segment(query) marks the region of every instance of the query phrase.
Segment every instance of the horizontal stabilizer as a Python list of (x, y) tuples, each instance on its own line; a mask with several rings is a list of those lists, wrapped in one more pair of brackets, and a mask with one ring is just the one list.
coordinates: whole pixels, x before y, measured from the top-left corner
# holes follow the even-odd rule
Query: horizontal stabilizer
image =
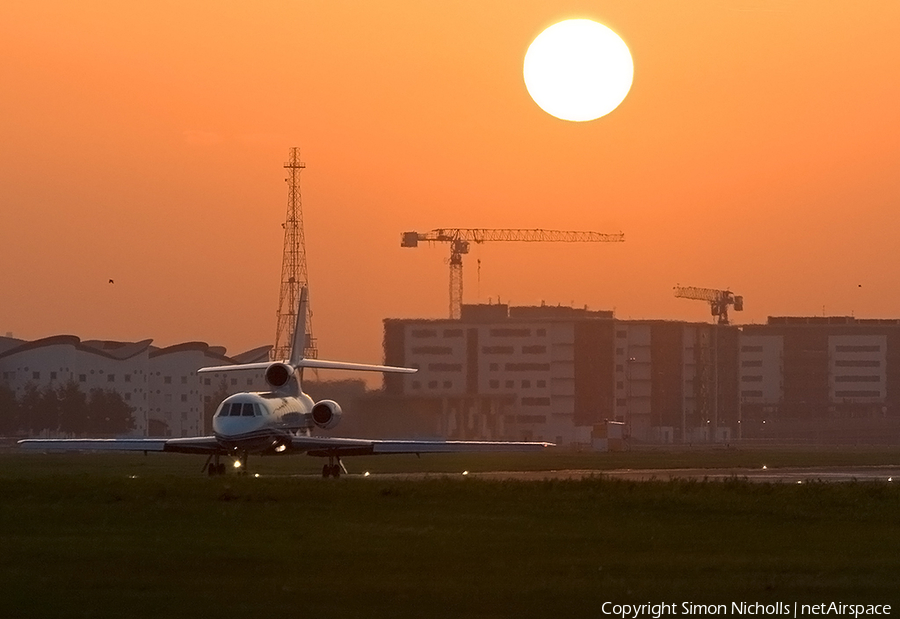
[(304, 359), (299, 361), (296, 367), (300, 368), (329, 369), (360, 371), (373, 371), (389, 373), (414, 373), (418, 371), (414, 368), (392, 366), (365, 364), (322, 360), (316, 359)]
[(198, 373), (205, 373), (225, 371), (250, 370), (254, 369), (265, 370), (273, 363), (269, 362), (261, 362), (259, 363), (237, 364), (221, 366), (207, 367), (197, 369)]
[[(296, 364), (292, 364), (288, 361), (281, 362), (296, 369), (301, 368), (330, 369), (360, 371), (375, 371), (389, 373), (414, 373), (418, 370), (413, 368), (368, 364), (364, 364), (314, 359), (301, 359)], [(222, 366), (208, 367), (199, 369), (197, 373), (205, 373), (225, 371), (251, 370), (255, 369), (266, 370), (273, 363), (267, 362), (260, 363), (238, 364)]]

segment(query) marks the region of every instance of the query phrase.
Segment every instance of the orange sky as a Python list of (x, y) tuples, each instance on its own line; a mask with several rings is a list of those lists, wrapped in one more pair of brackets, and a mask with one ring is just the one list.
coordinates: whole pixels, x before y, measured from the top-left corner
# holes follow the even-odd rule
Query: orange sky
[[(496, 244), (475, 248), (465, 262), (465, 299), (576, 305), (615, 310), (618, 317), (708, 320), (705, 305), (672, 297), (674, 284), (729, 288), (745, 297), (744, 323), (776, 315), (853, 314), (865, 317), (900, 317), (896, 238), (900, 219), (900, 2), (796, 0), (453, 1), (107, 2), (34, 2), (4, 2), (0, 18), (0, 330), (28, 340), (67, 332), (88, 339), (151, 339), (163, 346), (195, 339), (226, 345), (233, 354), (274, 339), (286, 194), (283, 165), (291, 146), (300, 146), (307, 164), (302, 186), (315, 329), (322, 357), (364, 361), (380, 360), (383, 317), (444, 317), (448, 310), (447, 246), (400, 249), (400, 232), (445, 227), (533, 227), (626, 233), (624, 245)], [(590, 123), (568, 123), (545, 114), (530, 100), (521, 75), (526, 47), (545, 27), (572, 16), (594, 19), (614, 29), (631, 48), (636, 70), (632, 90), (617, 111)]]

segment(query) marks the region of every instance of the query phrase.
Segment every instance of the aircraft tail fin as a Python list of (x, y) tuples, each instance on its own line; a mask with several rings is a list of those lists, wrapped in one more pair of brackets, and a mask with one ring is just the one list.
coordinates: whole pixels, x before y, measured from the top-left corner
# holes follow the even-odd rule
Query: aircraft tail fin
[(304, 358), (304, 353), (307, 342), (307, 335), (306, 330), (308, 310), (308, 290), (307, 286), (302, 286), (300, 293), (300, 298), (298, 311), (296, 316), (296, 320), (292, 345), (289, 361), (290, 365), (297, 367)]

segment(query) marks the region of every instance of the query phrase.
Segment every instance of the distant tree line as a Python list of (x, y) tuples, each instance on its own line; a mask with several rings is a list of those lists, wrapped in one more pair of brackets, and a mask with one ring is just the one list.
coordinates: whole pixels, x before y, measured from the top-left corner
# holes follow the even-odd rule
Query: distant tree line
[(23, 434), (36, 435), (46, 432), (53, 434), (81, 436), (112, 436), (126, 433), (135, 428), (133, 410), (117, 392), (95, 388), (88, 393), (83, 392), (75, 382), (70, 380), (64, 385), (56, 387), (50, 385), (40, 388), (32, 383), (26, 385), (20, 399), (7, 384), (0, 384), (0, 436), (19, 435)]

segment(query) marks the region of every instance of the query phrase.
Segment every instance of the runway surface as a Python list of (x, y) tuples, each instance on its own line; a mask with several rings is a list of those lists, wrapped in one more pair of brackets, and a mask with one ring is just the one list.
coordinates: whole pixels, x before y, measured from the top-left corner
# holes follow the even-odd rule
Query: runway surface
[(743, 480), (759, 483), (849, 482), (860, 481), (894, 483), (900, 483), (900, 466), (871, 466), (867, 467), (797, 467), (770, 469), (766, 468), (751, 469), (741, 468), (641, 469), (595, 470), (582, 469), (541, 471), (511, 471), (403, 474), (351, 473), (351, 477), (367, 476), (377, 479), (420, 479), (454, 477), (467, 477), (494, 480), (514, 480), (533, 481), (596, 478), (636, 481), (702, 480), (710, 481)]

